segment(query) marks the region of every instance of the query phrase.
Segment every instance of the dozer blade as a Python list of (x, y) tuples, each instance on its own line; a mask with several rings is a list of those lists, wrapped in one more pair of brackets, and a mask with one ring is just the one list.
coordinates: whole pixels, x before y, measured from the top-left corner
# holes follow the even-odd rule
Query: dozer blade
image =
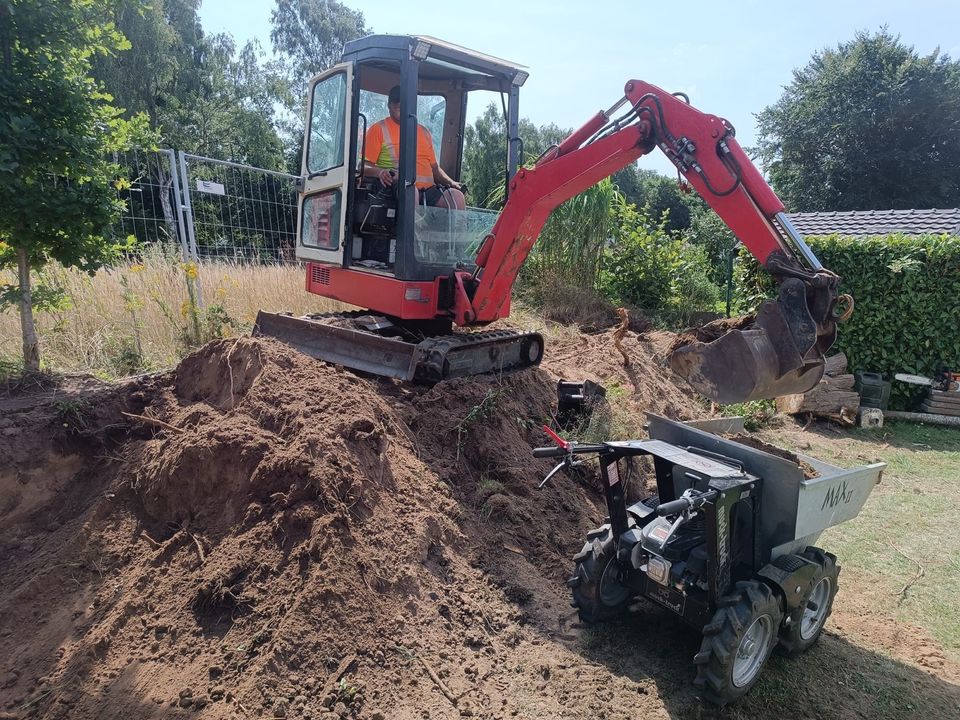
[(370, 332), (363, 332), (310, 319), (259, 311), (252, 335), (272, 337), (311, 357), (378, 375), (405, 380), (412, 380), (416, 372), (418, 351), (417, 346), (394, 337), (386, 337)]
[[(701, 394), (720, 404), (738, 403), (758, 399), (772, 399), (780, 396), (805, 392), (813, 388), (823, 376), (824, 361), (817, 342), (817, 326), (807, 307), (802, 284), (798, 281), (788, 280), (783, 283), (779, 300), (764, 303), (751, 326), (741, 329), (734, 329), (709, 342), (694, 342), (674, 349), (670, 358), (671, 367)], [(827, 335), (836, 328), (832, 325), (826, 329)]]
[(536, 333), (519, 333), (511, 331), (495, 331), (449, 334), (412, 341), (399, 336), (400, 329), (381, 317), (383, 328), (395, 333), (389, 337), (369, 329), (370, 322), (357, 325), (351, 315), (335, 315), (322, 318), (296, 317), (259, 311), (253, 335), (273, 337), (311, 357), (364, 372), (409, 381), (432, 383), (447, 379), (491, 372), (506, 372), (539, 364), (543, 353), (543, 337)]

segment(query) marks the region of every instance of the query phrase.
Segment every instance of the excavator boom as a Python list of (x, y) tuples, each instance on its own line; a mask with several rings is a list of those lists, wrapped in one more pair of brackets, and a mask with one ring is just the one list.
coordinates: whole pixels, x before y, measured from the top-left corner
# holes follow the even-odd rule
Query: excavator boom
[[(601, 112), (543, 156), (530, 168), (521, 169), (510, 182), (508, 199), (497, 221), (478, 253), (475, 273), (461, 273), (454, 315), (457, 324), (483, 324), (500, 317), (517, 275), (551, 211), (565, 201), (659, 147), (751, 253), (781, 283), (780, 299), (763, 304), (750, 327), (730, 330), (715, 339), (698, 340), (674, 350), (670, 366), (701, 393), (722, 404), (808, 391), (823, 374), (823, 353), (835, 341), (839, 277), (824, 268), (786, 218), (783, 205), (738, 144), (732, 126), (721, 118), (695, 109), (683, 98), (636, 79), (625, 84), (625, 97), (607, 112)], [(625, 105), (629, 108), (620, 118), (613, 118), (613, 112)]]

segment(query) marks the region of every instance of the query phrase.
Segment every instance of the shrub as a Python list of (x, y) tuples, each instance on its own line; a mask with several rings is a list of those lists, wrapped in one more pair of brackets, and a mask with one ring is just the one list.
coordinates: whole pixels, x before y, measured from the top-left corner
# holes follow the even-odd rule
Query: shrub
[[(945, 236), (908, 236), (898, 234), (858, 239), (835, 235), (806, 239), (824, 265), (842, 277), (840, 291), (852, 294), (857, 305), (851, 320), (840, 326), (834, 350), (846, 352), (851, 369), (884, 373), (889, 380), (896, 371), (931, 376), (942, 363), (953, 369), (960, 367), (960, 331), (957, 324), (960, 313), (960, 238)], [(764, 299), (775, 296), (775, 282), (751, 257), (739, 262), (737, 282), (743, 311), (754, 310)], [(903, 407), (913, 394), (913, 387), (894, 382), (890, 399), (894, 407)]]
[(621, 202), (618, 207), (618, 234), (606, 250), (601, 271), (601, 290), (611, 301), (635, 306), (659, 315), (665, 320), (684, 322), (691, 313), (713, 309), (720, 297), (719, 289), (710, 280), (710, 261), (704, 249), (686, 243), (679, 236), (666, 231), (666, 216), (656, 221), (634, 206)]

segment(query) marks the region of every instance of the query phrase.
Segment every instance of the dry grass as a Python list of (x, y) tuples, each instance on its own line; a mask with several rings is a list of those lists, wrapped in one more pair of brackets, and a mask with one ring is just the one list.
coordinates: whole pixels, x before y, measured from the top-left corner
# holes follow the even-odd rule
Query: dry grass
[[(152, 251), (137, 261), (102, 270), (92, 276), (53, 265), (44, 271), (41, 278), (45, 285), (62, 288), (69, 300), (68, 307), (36, 314), (44, 367), (61, 372), (90, 372), (109, 377), (172, 366), (195, 344), (216, 337), (249, 332), (259, 309), (300, 313), (331, 311), (344, 306), (304, 291), (304, 269), (298, 265), (242, 265), (220, 262), (202, 263), (196, 270), (202, 301), (194, 324), (187, 287), (188, 269), (175, 257)], [(0, 314), (0, 364), (14, 365), (21, 352), (20, 319), (14, 307)], [(0, 283), (14, 282), (14, 277), (0, 277)]]
[[(39, 279), (43, 284), (63, 290), (69, 302), (61, 309), (36, 313), (44, 369), (59, 372), (90, 372), (108, 379), (173, 366), (192, 348), (213, 338), (250, 332), (258, 310), (285, 311), (300, 314), (338, 310), (347, 306), (305, 292), (304, 271), (300, 265), (244, 265), (227, 262), (205, 262), (195, 269), (203, 302), (191, 307), (187, 286), (189, 269), (176, 256), (153, 250), (136, 260), (97, 272), (91, 276), (53, 264), (44, 270)], [(510, 318), (497, 323), (496, 327), (515, 327), (542, 332), (550, 345), (559, 346), (579, 335), (576, 327), (549, 320), (540, 309), (515, 302)], [(15, 307), (0, 315), (0, 376), (16, 372), (21, 365), (21, 341), (19, 317)], [(14, 275), (0, 273), (0, 284), (16, 282)]]

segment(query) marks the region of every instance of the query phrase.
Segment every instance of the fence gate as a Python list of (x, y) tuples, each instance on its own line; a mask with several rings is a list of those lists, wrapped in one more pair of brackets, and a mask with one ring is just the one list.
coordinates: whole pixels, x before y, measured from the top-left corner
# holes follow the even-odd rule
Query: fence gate
[(112, 159), (121, 168), (121, 175), (116, 184), (117, 196), (124, 204), (124, 208), (112, 231), (117, 239), (134, 238), (138, 244), (179, 245), (184, 260), (190, 255), (182, 210), (181, 190), (175, 151), (168, 149), (150, 151), (132, 149), (114, 155)]
[(179, 156), (179, 169), (187, 241), (191, 255), (196, 258), (238, 261), (282, 262), (295, 261), (297, 206), (296, 176), (288, 174), (181, 152)]

